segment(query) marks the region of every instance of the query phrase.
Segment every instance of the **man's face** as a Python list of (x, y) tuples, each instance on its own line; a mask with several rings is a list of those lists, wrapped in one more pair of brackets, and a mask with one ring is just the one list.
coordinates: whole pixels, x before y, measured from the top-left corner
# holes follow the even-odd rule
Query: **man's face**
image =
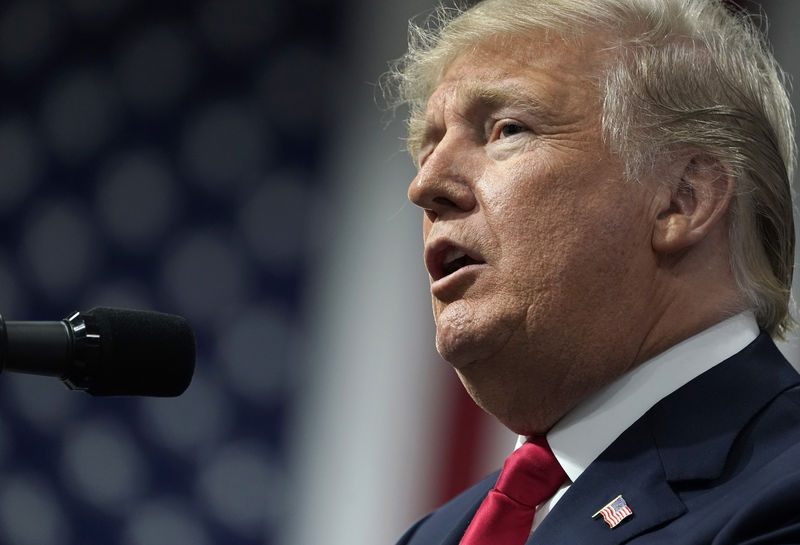
[(625, 183), (621, 162), (602, 144), (598, 90), (592, 75), (602, 61), (589, 47), (579, 51), (563, 44), (521, 39), (501, 47), (487, 44), (456, 59), (429, 100), (419, 159), (422, 166), (409, 188), (409, 198), (424, 210), (425, 260), (430, 276), (439, 353), (454, 366), (476, 402), (517, 433), (542, 433), (581, 399), (641, 360), (640, 348), (648, 327), (648, 302), (659, 298), (652, 281), (656, 263), (651, 248), (652, 222), (656, 213), (651, 182)]

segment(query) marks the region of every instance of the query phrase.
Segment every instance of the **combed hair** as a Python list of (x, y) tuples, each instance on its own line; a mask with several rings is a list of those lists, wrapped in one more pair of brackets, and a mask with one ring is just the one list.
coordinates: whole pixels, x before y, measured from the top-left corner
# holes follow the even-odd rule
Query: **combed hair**
[(761, 328), (780, 339), (795, 324), (789, 311), (795, 244), (790, 181), (795, 167), (794, 122), (783, 73), (774, 58), (762, 34), (746, 12), (727, 7), (718, 0), (484, 0), (473, 7), (441, 7), (422, 25), (410, 24), (408, 52), (385, 77), (384, 86), (396, 103), (410, 106), (408, 148), (415, 159), (428, 100), (455, 59), (486, 41), (542, 33), (579, 45), (583, 36), (608, 36), (608, 62), (596, 80), (602, 104), (602, 128), (605, 144), (623, 160), (628, 180), (636, 180), (653, 170), (663, 158), (683, 150), (695, 150), (716, 159), (735, 180), (736, 188), (730, 211), (731, 266), (741, 290), (748, 298)]

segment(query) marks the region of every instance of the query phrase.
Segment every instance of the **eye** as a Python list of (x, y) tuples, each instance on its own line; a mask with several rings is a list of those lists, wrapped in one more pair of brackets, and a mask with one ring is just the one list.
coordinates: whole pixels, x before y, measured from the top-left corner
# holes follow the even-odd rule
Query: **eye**
[(522, 125), (514, 123), (507, 123), (501, 127), (500, 131), (501, 137), (509, 137), (522, 132), (526, 130)]
[(519, 123), (512, 120), (501, 120), (495, 124), (493, 129), (492, 140), (498, 140), (508, 138), (524, 132), (528, 131), (527, 127)]

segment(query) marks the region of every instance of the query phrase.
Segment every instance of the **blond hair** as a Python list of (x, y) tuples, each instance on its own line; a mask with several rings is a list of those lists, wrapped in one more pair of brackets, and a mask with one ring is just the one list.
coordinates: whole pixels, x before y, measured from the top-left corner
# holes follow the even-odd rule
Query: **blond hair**
[(730, 213), (731, 265), (742, 293), (748, 298), (761, 328), (780, 338), (794, 325), (789, 309), (795, 243), (790, 182), (795, 166), (794, 122), (784, 76), (758, 28), (746, 13), (729, 9), (716, 0), (483, 0), (471, 9), (440, 7), (425, 26), (410, 24), (409, 52), (393, 67), (384, 83), (398, 102), (410, 106), (408, 145), (414, 158), (428, 100), (457, 56), (487, 40), (542, 32), (579, 43), (584, 34), (614, 36), (608, 45), (611, 60), (597, 80), (601, 100), (603, 135), (608, 146), (624, 160), (628, 179), (637, 179), (654, 167), (660, 156), (683, 149), (695, 149), (718, 160), (737, 182)]

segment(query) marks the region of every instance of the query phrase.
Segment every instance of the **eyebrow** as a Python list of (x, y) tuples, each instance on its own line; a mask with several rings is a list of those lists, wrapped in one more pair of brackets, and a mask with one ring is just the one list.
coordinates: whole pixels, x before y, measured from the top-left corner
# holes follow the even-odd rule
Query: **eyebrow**
[(460, 106), (467, 108), (475, 106), (481, 106), (496, 109), (509, 106), (521, 108), (531, 113), (539, 115), (545, 113), (543, 101), (529, 88), (519, 85), (506, 85), (500, 86), (490, 85), (480, 82), (468, 82), (458, 89), (458, 101)]
[[(543, 116), (548, 113), (542, 102), (531, 89), (518, 85), (504, 85), (500, 86), (478, 81), (462, 83), (458, 87), (456, 100), (460, 109), (464, 111), (479, 107), (495, 110), (505, 107), (513, 107), (522, 109), (534, 115)], [(436, 139), (436, 135), (439, 131), (428, 123), (424, 112), (418, 112), (422, 115), (412, 115), (409, 120), (408, 141), (409, 150), (415, 163), (420, 149), (429, 142)]]

